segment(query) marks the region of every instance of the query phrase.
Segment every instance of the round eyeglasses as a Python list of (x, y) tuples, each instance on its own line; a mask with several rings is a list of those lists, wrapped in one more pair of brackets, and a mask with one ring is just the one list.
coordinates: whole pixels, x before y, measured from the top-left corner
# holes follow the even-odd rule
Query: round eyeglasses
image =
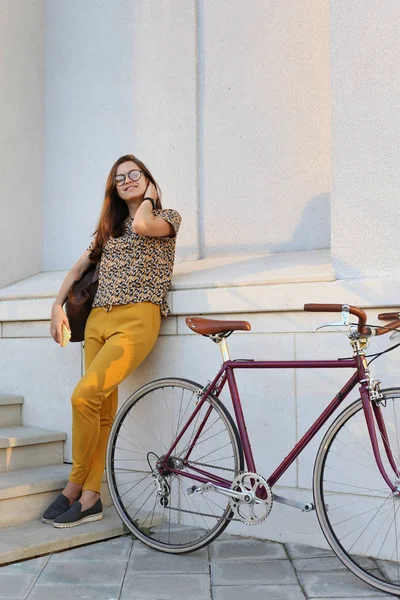
[(133, 169), (135, 170), (132, 170), (126, 174), (122, 174), (114, 176), (114, 181), (117, 186), (119, 186), (124, 185), (128, 177), (131, 181), (135, 182), (139, 180), (142, 174), (142, 170)]

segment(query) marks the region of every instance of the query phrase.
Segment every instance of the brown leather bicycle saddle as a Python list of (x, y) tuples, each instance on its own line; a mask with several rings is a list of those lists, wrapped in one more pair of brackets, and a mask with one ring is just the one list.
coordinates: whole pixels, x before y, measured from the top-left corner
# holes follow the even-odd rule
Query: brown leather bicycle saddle
[(188, 317), (185, 321), (188, 327), (195, 332), (204, 335), (214, 335), (229, 331), (241, 330), (250, 331), (251, 327), (250, 323), (246, 321), (234, 321), (210, 319), (199, 317)]

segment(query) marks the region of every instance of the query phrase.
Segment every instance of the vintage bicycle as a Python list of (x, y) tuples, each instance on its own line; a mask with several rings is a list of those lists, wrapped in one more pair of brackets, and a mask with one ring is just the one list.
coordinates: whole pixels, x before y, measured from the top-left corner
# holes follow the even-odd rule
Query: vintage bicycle
[[(113, 503), (124, 524), (141, 541), (155, 549), (176, 554), (197, 550), (213, 541), (232, 520), (253, 525), (264, 522), (276, 501), (308, 511), (315, 509), (322, 530), (331, 548), (346, 567), (365, 582), (384, 592), (400, 595), (400, 440), (400, 388), (382, 389), (379, 381), (372, 379), (366, 349), (372, 336), (385, 334), (400, 327), (400, 313), (382, 313), (379, 319), (392, 321), (385, 326), (367, 324), (367, 314), (358, 307), (335, 304), (306, 304), (305, 311), (342, 313), (340, 322), (328, 324), (345, 329), (352, 349), (352, 357), (333, 360), (310, 360), (268, 361), (230, 358), (226, 337), (236, 330), (249, 331), (251, 327), (247, 321), (227, 321), (193, 317), (185, 320), (191, 330), (208, 337), (220, 346), (223, 363), (213, 380), (203, 386), (187, 379), (167, 378), (151, 382), (137, 390), (120, 409), (111, 430), (107, 453), (107, 477)], [(265, 476), (257, 473), (234, 372), (243, 369), (291, 369), (353, 369), (351, 377), (272, 474)], [(276, 495), (272, 489), (289, 467), (357, 385), (361, 397), (345, 408), (326, 431), (316, 456), (313, 477), (313, 502), (299, 502)], [(229, 413), (219, 397), (226, 385), (231, 397), (235, 419)], [(357, 323), (350, 323), (350, 314), (358, 318)]]

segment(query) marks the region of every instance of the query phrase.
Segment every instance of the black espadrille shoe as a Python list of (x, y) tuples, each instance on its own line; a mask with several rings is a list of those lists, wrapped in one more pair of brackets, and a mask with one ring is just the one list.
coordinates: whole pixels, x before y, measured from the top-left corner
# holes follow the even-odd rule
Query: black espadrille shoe
[(53, 522), (53, 526), (59, 528), (64, 528), (73, 527), (84, 523), (101, 520), (103, 518), (101, 498), (99, 498), (93, 506), (85, 511), (82, 511), (82, 506), (79, 501), (75, 501), (67, 511), (57, 517)]
[(42, 517), (42, 522), (49, 524), (52, 524), (55, 518), (59, 516), (69, 510), (70, 506), (70, 502), (68, 498), (64, 495), (60, 493), (52, 504), (47, 508)]

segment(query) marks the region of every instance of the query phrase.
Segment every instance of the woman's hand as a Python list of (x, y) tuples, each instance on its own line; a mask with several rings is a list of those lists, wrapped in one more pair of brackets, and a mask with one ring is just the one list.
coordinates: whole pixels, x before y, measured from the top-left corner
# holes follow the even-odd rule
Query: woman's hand
[(158, 195), (157, 190), (155, 186), (152, 182), (149, 181), (148, 185), (144, 194), (144, 198), (149, 197), (153, 199), (155, 202), (158, 198)]
[(68, 319), (64, 312), (62, 306), (58, 305), (53, 305), (51, 316), (50, 333), (54, 340), (61, 345), (62, 341), (62, 323), (71, 331)]

